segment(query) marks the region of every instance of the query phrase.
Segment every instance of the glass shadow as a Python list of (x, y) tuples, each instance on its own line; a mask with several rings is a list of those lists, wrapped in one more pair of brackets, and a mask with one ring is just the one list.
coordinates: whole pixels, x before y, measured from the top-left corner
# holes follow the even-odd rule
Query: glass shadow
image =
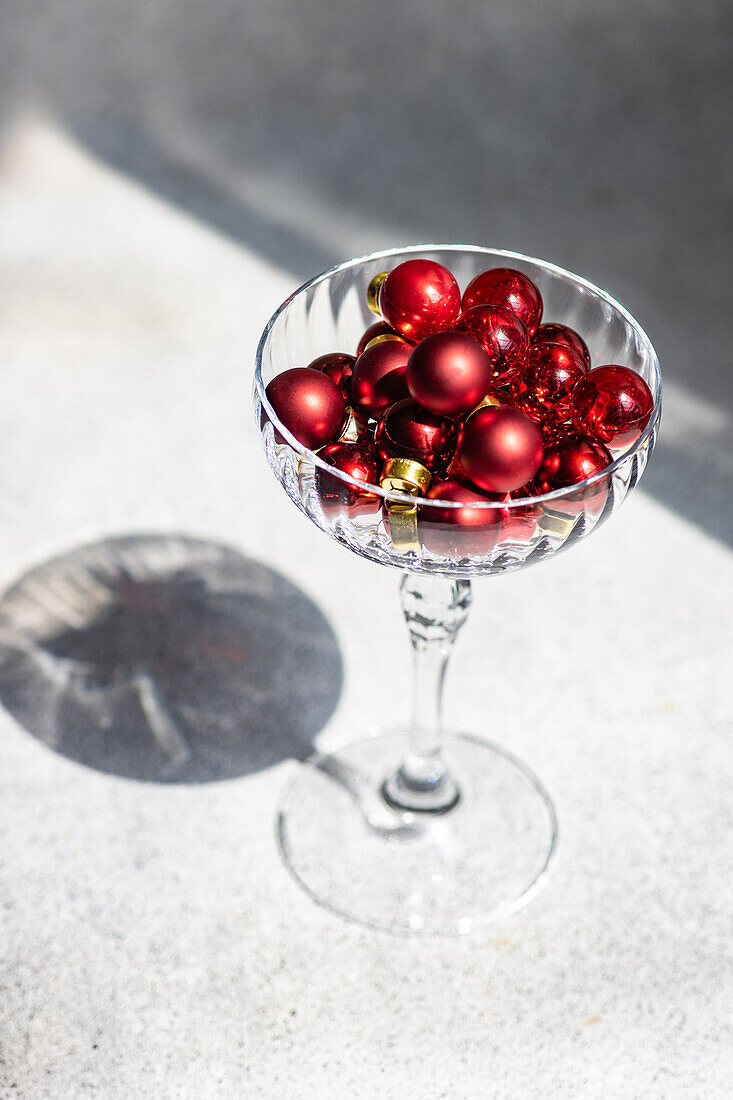
[(0, 600), (0, 702), (27, 731), (51, 749), (91, 768), (137, 780), (192, 783), (219, 780), (255, 772), (289, 757), (304, 758), (337, 705), (343, 681), (342, 659), (335, 634), (319, 608), (284, 576), (226, 546), (182, 536), (133, 535), (87, 544), (36, 566), (14, 583)]

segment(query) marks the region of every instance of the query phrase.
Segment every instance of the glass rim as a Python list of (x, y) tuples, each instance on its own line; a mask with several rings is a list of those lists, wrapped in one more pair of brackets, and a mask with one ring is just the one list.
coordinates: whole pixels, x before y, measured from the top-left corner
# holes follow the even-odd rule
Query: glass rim
[[(339, 263), (311, 278), (294, 290), (273, 313), (261, 335), (255, 356), (255, 386), (260, 400), (271, 422), (293, 450), (312, 461), (316, 467), (352, 488), (372, 493), (386, 501), (411, 504), (426, 508), (453, 509), (458, 508), (516, 510), (545, 503), (560, 502), (581, 493), (608, 478), (626, 461), (645, 446), (658, 420), (662, 402), (662, 380), (659, 360), (649, 337), (630, 312), (608, 293), (588, 280), (550, 262), (513, 251), (468, 244), (419, 244), (381, 250)], [(654, 405), (647, 424), (637, 439), (602, 470), (581, 481), (542, 495), (511, 498), (507, 500), (464, 502), (432, 499), (384, 489), (380, 486), (353, 478), (328, 463), (298, 441), (277, 416), (266, 395), (262, 374), (262, 359), (269, 336), (276, 322), (294, 300), (314, 286), (338, 274), (374, 261), (408, 254), (434, 251), (465, 252), (523, 261), (536, 265), (553, 274), (558, 275), (593, 293), (619, 312), (635, 331), (648, 351), (654, 378), (651, 387)]]

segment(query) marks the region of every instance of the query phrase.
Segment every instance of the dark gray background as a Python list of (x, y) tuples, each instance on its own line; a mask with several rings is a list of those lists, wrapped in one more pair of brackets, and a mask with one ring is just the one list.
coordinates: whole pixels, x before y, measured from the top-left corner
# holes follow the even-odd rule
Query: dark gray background
[(731, 150), (731, 5), (722, 0), (686, 5), (637, 0), (553, 4), (524, 0), (352, 4), (337, 0), (280, 0), (259, 4), (229, 0), (130, 0), (114, 3), (10, 0), (3, 19), (2, 110), (6, 124), (27, 106), (41, 108), (103, 158), (291, 272), (298, 282), (329, 264), (371, 248), (418, 241), (468, 241), (504, 247), (548, 258), (605, 286), (633, 311), (655, 341), (669, 383), (665, 431), (644, 487), (719, 538), (732, 539), (733, 459), (729, 445), (733, 395), (730, 348)]

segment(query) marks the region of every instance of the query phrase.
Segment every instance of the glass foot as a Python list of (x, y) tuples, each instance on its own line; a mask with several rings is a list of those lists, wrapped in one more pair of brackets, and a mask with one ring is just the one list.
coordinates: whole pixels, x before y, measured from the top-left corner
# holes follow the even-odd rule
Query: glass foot
[(398, 732), (361, 739), (330, 754), (316, 754), (300, 768), (286, 791), (278, 815), (278, 838), (284, 861), (296, 880), (317, 903), (355, 922), (399, 934), (460, 935), (511, 914), (529, 901), (544, 883), (557, 840), (556, 814), (550, 798), (536, 777), (524, 764), (496, 744), (466, 733), (445, 733), (443, 758), (460, 794), (451, 810), (438, 814), (394, 809), (382, 794), (386, 778), (393, 776), (408, 748), (407, 734)]

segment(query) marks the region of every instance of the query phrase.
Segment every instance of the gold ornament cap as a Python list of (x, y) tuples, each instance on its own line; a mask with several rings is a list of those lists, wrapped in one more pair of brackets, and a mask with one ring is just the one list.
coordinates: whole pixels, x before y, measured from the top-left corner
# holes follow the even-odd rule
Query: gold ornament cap
[(388, 459), (384, 466), (380, 480), (381, 487), (386, 490), (399, 492), (417, 496), (424, 495), (430, 485), (432, 476), (429, 470), (419, 462), (408, 458), (398, 457)]
[(366, 294), (366, 299), (369, 310), (374, 314), (381, 317), (378, 301), (379, 293), (382, 285), (387, 278), (388, 272), (381, 272), (373, 277), (368, 286)]
[(568, 536), (578, 521), (579, 515), (571, 512), (565, 512), (549, 508), (545, 505), (538, 521), (538, 527), (545, 534), (555, 537), (564, 538)]
[(417, 505), (408, 503), (385, 501), (384, 518), (386, 527), (395, 550), (400, 553), (420, 550), (421, 548), (418, 536), (418, 525), (417, 520), (418, 512)]
[(366, 425), (366, 420), (351, 407), (346, 407), (346, 419), (340, 436), (338, 442), (352, 443), (356, 443), (360, 438)]
[(401, 337), (395, 334), (381, 334), (372, 338), (365, 346), (364, 351), (371, 347), (379, 344), (385, 342), (399, 341), (404, 343)]
[(467, 414), (464, 420), (464, 423), (468, 421), (473, 415), (481, 409), (488, 407), (500, 407), (504, 404), (501, 399), (494, 394), (489, 394)]
[(356, 443), (361, 436), (366, 425), (366, 419), (351, 407), (347, 406), (345, 412), (345, 417), (339, 437), (335, 440), (316, 449), (314, 453), (319, 454), (327, 447), (335, 443)]
[[(381, 487), (389, 491), (399, 492), (416, 496), (423, 495), (429, 487), (432, 477), (430, 471), (418, 461), (402, 457), (387, 459), (380, 480)], [(407, 501), (393, 501), (387, 500), (384, 507), (385, 523), (394, 547), (400, 553), (421, 550), (418, 534), (418, 506)]]

